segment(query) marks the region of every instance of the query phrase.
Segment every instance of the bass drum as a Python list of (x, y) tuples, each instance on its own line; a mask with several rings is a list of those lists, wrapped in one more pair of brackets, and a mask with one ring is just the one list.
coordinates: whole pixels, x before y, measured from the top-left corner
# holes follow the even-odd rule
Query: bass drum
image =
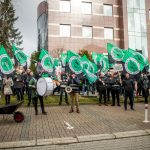
[(37, 91), (40, 96), (48, 96), (53, 94), (53, 91), (56, 86), (56, 85), (51, 78), (40, 78), (37, 82)]

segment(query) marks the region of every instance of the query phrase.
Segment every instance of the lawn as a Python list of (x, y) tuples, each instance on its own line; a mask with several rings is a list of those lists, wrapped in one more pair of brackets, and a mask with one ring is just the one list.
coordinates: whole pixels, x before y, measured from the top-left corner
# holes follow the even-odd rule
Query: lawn
[[(98, 98), (95, 96), (81, 96), (80, 94), (79, 99), (79, 103), (82, 104), (97, 104), (98, 102)], [(44, 101), (45, 105), (49, 106), (53, 106), (58, 105), (60, 97), (61, 96), (57, 96), (53, 95), (54, 96), (49, 96), (44, 98)], [(135, 97), (134, 101), (137, 102), (144, 102), (144, 98), (140, 97)], [(0, 100), (0, 105), (4, 105), (5, 104), (5, 100), (3, 94)], [(27, 95), (25, 95), (24, 98), (24, 106), (27, 106), (28, 100)], [(15, 103), (16, 101), (16, 96), (11, 96), (11, 103)], [(121, 95), (120, 100), (121, 98), (121, 103), (123, 102), (123, 98)], [(65, 104), (65, 101), (63, 97), (63, 104)]]

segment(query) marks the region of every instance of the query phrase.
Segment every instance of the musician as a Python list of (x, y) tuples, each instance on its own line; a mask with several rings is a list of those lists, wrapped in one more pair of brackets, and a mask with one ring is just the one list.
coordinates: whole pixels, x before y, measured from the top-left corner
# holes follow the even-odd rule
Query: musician
[[(65, 94), (65, 101), (67, 105), (69, 105), (69, 102), (68, 102), (68, 95), (67, 92), (65, 91), (65, 88), (64, 88), (67, 85), (67, 76), (64, 74), (61, 75), (61, 84), (60, 84), (60, 101), (59, 101), (59, 105), (62, 105), (63, 92)], [(63, 86), (64, 86), (64, 87)]]
[(112, 105), (110, 106), (115, 106), (115, 99), (117, 99), (117, 106), (121, 106), (120, 103), (120, 96), (119, 98), (121, 84), (120, 81), (119, 73), (117, 72), (115, 73), (114, 73), (112, 77), (110, 82), (111, 88), (112, 101)]
[(38, 111), (37, 107), (38, 99), (40, 100), (41, 110), (42, 110), (42, 114), (45, 115), (48, 113), (46, 112), (45, 112), (43, 100), (43, 96), (39, 96), (37, 92), (37, 86), (36, 88), (37, 81), (39, 77), (36, 73), (31, 79), (29, 82), (29, 87), (31, 88), (32, 92), (31, 91), (32, 95), (32, 100), (35, 110), (35, 115), (38, 115)]
[(67, 85), (72, 87), (72, 92), (70, 94), (71, 108), (69, 112), (70, 113), (74, 112), (74, 101), (75, 99), (76, 111), (78, 113), (80, 113), (79, 108), (79, 104), (78, 100), (79, 94), (79, 86), (80, 82), (76, 75), (75, 74), (71, 74), (73, 75), (70, 75), (70, 77), (67, 84), (69, 84)]
[(96, 82), (97, 90), (99, 94), (99, 106), (101, 106), (102, 102), (102, 96), (103, 98), (105, 107), (106, 106), (108, 106), (106, 100), (106, 86), (105, 81), (106, 79), (102, 73), (101, 73), (98, 80)]

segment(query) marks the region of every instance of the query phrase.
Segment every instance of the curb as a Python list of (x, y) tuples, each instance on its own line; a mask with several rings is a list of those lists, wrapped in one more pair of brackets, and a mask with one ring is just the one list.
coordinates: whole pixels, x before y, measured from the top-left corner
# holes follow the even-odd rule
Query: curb
[(40, 139), (27, 141), (9, 142), (4, 142), (0, 143), (0, 149), (18, 148), (29, 147), (39, 146), (52, 145), (63, 145), (77, 143), (81, 143), (95, 141), (109, 140), (125, 138), (137, 137), (144, 136), (150, 136), (150, 129), (146, 129), (148, 130), (139, 130), (133, 131), (121, 132), (109, 134), (99, 134), (95, 135), (79, 136), (73, 138), (73, 137), (62, 138), (46, 139)]

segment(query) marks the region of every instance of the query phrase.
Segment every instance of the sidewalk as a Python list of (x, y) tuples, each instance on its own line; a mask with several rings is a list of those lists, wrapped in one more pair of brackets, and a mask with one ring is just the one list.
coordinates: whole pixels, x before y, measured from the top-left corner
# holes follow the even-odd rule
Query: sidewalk
[[(108, 134), (114, 137), (114, 133), (130, 131), (143, 130), (139, 132), (145, 135), (149, 134), (150, 127), (150, 123), (147, 124), (143, 123), (144, 117), (144, 104), (136, 104), (135, 107), (136, 111), (127, 110), (129, 111), (124, 111), (123, 107), (100, 106), (94, 105), (81, 105), (80, 108), (81, 114), (74, 113), (70, 114), (68, 112), (70, 108), (69, 106), (63, 106), (47, 107), (46, 110), (48, 113), (48, 115), (41, 115), (40, 112), (38, 116), (34, 115), (34, 107), (25, 107), (20, 109), (25, 115), (25, 121), (19, 124), (15, 123), (11, 115), (5, 117), (4, 121), (2, 116), (0, 116), (0, 143), (7, 142), (29, 141), (33, 144), (38, 141), (42, 141), (42, 139), (45, 143), (47, 139), (60, 140), (60, 138), (69, 138), (69, 140), (79, 139), (79, 137), (84, 137), (84, 139), (87, 137), (91, 137), (95, 135)], [(65, 121), (75, 128), (71, 130), (67, 129), (67, 126), (63, 123)], [(149, 115), (150, 117), (150, 110)]]

